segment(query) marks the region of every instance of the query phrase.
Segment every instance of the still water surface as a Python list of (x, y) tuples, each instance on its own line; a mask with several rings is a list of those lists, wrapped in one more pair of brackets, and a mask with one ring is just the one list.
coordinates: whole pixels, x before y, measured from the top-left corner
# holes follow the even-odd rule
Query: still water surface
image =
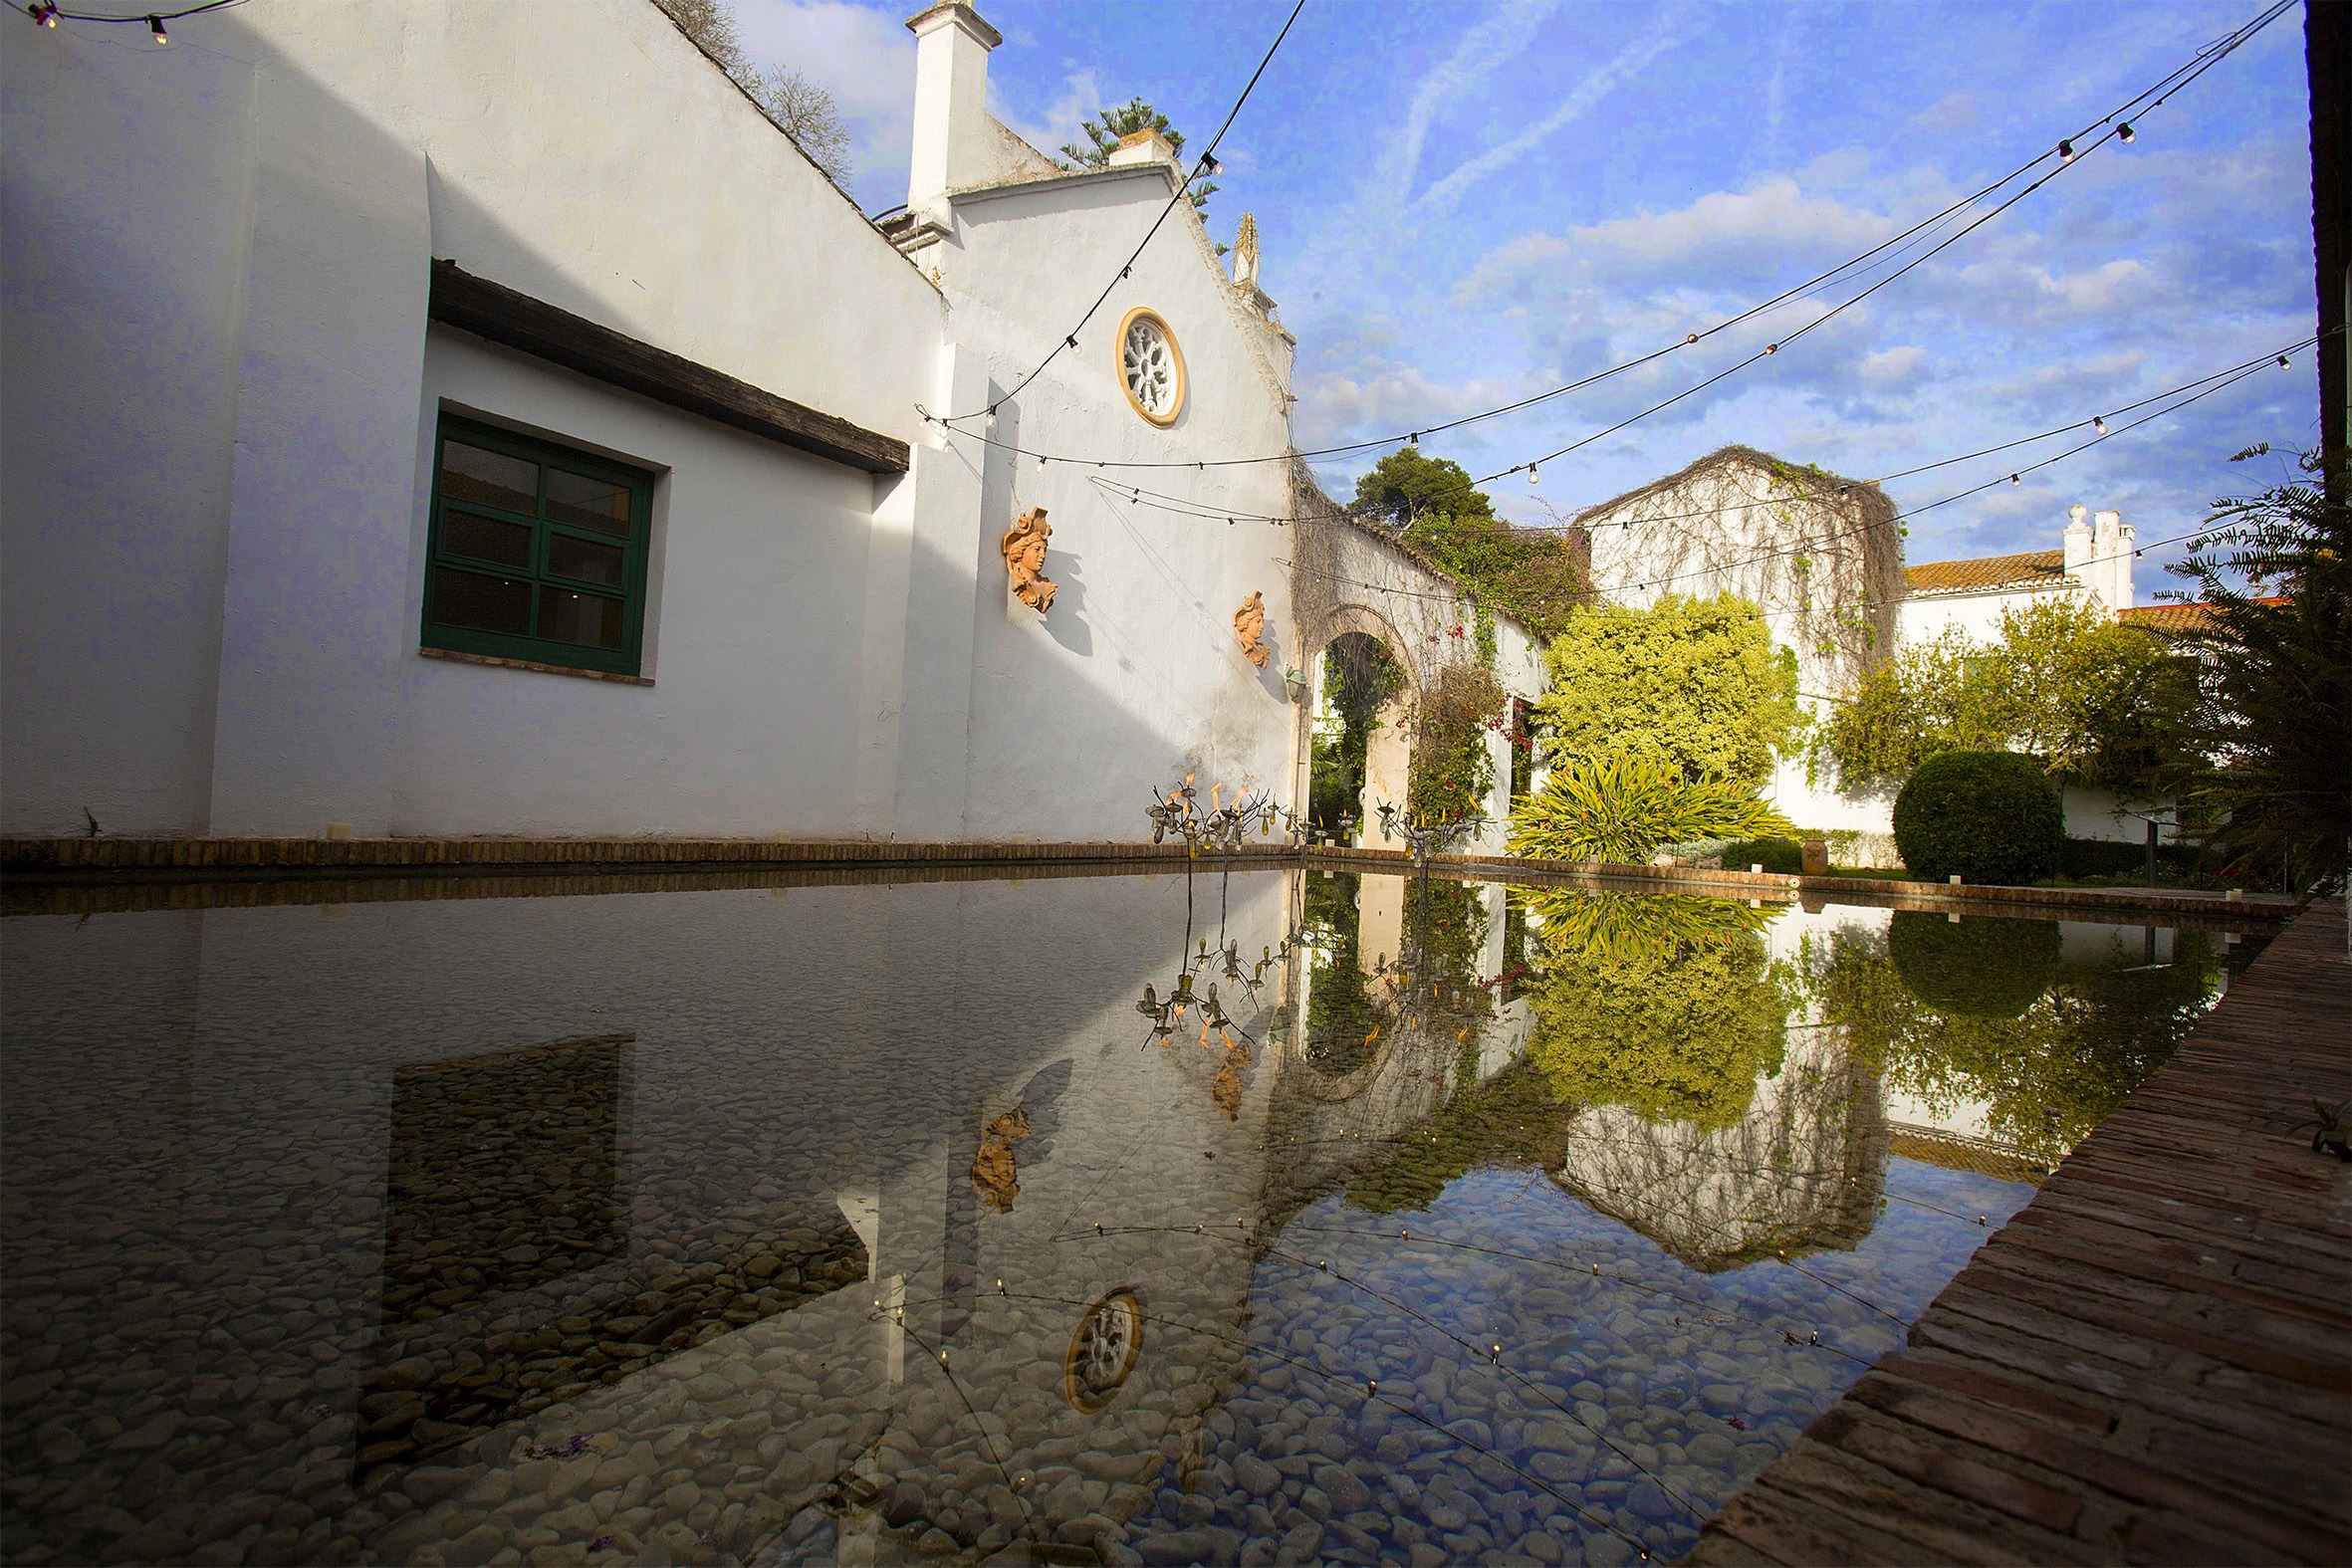
[(434, 900), (16, 917), (5, 922), (0, 1186), (5, 1442), (0, 1544), (10, 1562), (889, 1562), (941, 1558), (1089, 1562), (1621, 1562), (1686, 1550), (1699, 1524), (1886, 1350), (2060, 1154), (2165, 1056), (2251, 950), (2202, 933), (1566, 892), (1293, 870), (540, 896), (453, 882)]

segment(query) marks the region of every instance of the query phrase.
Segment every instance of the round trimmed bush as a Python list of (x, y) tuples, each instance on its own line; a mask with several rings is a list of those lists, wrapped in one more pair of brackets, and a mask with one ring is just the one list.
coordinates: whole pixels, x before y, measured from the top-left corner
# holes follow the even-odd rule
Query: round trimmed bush
[(1946, 915), (1929, 911), (1897, 911), (1889, 931), (1889, 953), (1905, 988), (1922, 1004), (1943, 1013), (1992, 1018), (2020, 1016), (2059, 975), (2062, 931), (2056, 922), (1973, 916), (1953, 925)]
[(1952, 752), (1931, 757), (1915, 770), (1898, 796), (1892, 816), (1897, 847), (1911, 873), (1940, 881), (1957, 874), (1970, 883), (2026, 885), (2057, 873), (2064, 847), (2064, 818), (2058, 792), (2033, 758), (2008, 752)]

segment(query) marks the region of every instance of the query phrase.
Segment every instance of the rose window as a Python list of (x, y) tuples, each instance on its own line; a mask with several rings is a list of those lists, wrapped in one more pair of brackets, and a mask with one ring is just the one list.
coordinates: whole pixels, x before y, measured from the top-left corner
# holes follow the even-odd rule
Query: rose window
[(1182, 410), (1186, 389), (1183, 356), (1165, 322), (1148, 310), (1139, 309), (1129, 312), (1119, 334), (1119, 368), (1123, 387), (1135, 409), (1154, 424), (1170, 425)]
[(1139, 1306), (1133, 1295), (1121, 1290), (1104, 1297), (1090, 1309), (1072, 1337), (1065, 1361), (1065, 1394), (1072, 1406), (1090, 1414), (1105, 1409), (1130, 1373), (1139, 1353), (1142, 1323)]

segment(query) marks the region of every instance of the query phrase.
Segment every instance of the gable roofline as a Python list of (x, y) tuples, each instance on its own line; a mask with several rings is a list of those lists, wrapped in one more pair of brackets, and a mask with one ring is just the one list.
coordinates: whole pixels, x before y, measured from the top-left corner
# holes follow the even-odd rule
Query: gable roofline
[(1398, 535), (1370, 523), (1332, 500), (1316, 481), (1303, 455), (1294, 449), (1290, 454), (1293, 480), (1294, 522), (1341, 525), (1372, 541), (1418, 568), (1453, 586), (1464, 598), (1480, 603), (1499, 619), (1510, 622), (1532, 647), (1544, 647), (1546, 639), (1506, 607), (1483, 598), (1476, 587), (1411, 546)]
[(766, 110), (686, 28), (659, 0), (643, 0), (671, 29), (702, 57), (775, 133), (783, 137), (808, 166), (857, 215), (862, 225), (928, 284), (930, 280), (919, 265), (899, 251), (886, 232), (872, 219), (867, 217), (857, 201), (833, 179)]
[(1991, 557), (1928, 562), (1906, 568), (1906, 588), (1914, 595), (1955, 594), (2049, 589), (2084, 585), (2067, 573), (2061, 549)]
[(1737, 463), (1765, 473), (1774, 478), (1800, 483), (1824, 499), (1876, 498), (1892, 516), (1893, 505), (1875, 482), (1848, 478), (1818, 468), (1792, 463), (1752, 447), (1736, 443), (1723, 446), (1664, 477), (1576, 512), (1571, 520), (1580, 524), (1589, 518), (1613, 512), (1681, 486), (1706, 471)]

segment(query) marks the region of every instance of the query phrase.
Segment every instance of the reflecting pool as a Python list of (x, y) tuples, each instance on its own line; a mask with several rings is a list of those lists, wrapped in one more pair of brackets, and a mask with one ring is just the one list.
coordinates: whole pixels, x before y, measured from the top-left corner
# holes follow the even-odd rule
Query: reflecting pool
[(22, 902), (1, 928), (1, 1546), (10, 1562), (1619, 1562), (1685, 1550), (1700, 1523), (1887, 1349), (2056, 1159), (2164, 1058), (2255, 947), (2218, 934), (1372, 876), (1308, 869), (919, 881), (776, 876), (651, 883), (475, 882), (172, 896), (59, 914)]

